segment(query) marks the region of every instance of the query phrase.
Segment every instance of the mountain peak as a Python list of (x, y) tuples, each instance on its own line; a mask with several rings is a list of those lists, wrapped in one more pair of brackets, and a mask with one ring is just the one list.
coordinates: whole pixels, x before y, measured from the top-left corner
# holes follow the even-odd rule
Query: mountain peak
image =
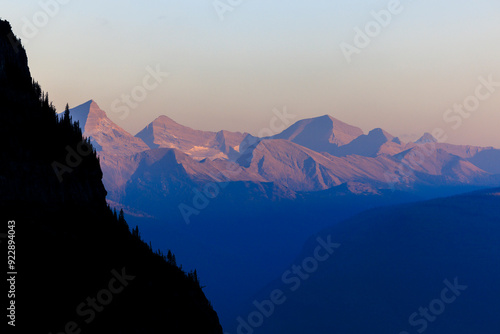
[[(88, 101), (71, 109), (70, 110), (70, 114), (73, 122), (78, 121), (81, 129), (85, 133), (85, 128), (90, 114), (96, 114), (96, 116), (100, 118), (102, 117), (106, 117), (106, 113), (101, 109), (95, 101), (91, 99)], [(59, 116), (62, 117), (63, 113), (60, 113)]]
[(327, 114), (314, 118), (311, 119), (325, 120), (329, 120), (334, 122), (338, 122), (339, 120), (330, 115)]
[(352, 127), (357, 132), (358, 128), (350, 125), (330, 115), (326, 114), (325, 115), (309, 119), (311, 120), (324, 121), (331, 122), (334, 126), (339, 127), (339, 126), (344, 127)]
[[(101, 109), (95, 100), (92, 99), (82, 104), (70, 109), (70, 115), (73, 122), (78, 122), (84, 136), (90, 138), (92, 143), (99, 153), (105, 146), (108, 152), (121, 153), (119, 154), (128, 155), (148, 149), (147, 145), (139, 139), (135, 138), (108, 118), (105, 111)], [(64, 115), (60, 112), (59, 117)]]
[(92, 107), (96, 108), (100, 109), (100, 108), (96, 101), (92, 99), (90, 99), (90, 100), (85, 103), (85, 104), (89, 104), (91, 108)]
[(437, 141), (437, 139), (433, 137), (430, 133), (426, 132), (421, 138), (414, 142), (417, 144), (432, 143), (436, 143)]
[(318, 117), (301, 120), (295, 123), (281, 133), (273, 137), (275, 139), (285, 139), (306, 147), (315, 151), (332, 153), (340, 146), (347, 144), (364, 133), (361, 129), (350, 125), (339, 120), (329, 115), (324, 115)]
[(375, 157), (380, 154), (383, 153), (391, 155), (398, 152), (401, 148), (396, 145), (402, 145), (399, 139), (393, 136), (381, 128), (375, 128), (366, 135), (361, 135), (348, 144), (339, 148), (337, 155), (338, 156), (358, 155), (368, 157)]
[(72, 108), (73, 109), (80, 107), (85, 108), (90, 108), (91, 106), (99, 108), (99, 107), (96, 101), (92, 99), (89, 100), (81, 104), (76, 107)]
[(155, 119), (151, 124), (154, 125), (179, 125), (179, 124), (169, 117), (165, 115), (161, 115)]
[(385, 137), (388, 141), (392, 141), (395, 137), (390, 134), (384, 130), (380, 128), (375, 128), (368, 133), (368, 136)]

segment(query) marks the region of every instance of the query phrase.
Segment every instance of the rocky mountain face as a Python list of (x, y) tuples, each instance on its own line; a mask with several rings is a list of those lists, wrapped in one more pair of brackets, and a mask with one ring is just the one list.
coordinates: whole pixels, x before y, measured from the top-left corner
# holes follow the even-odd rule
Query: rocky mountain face
[[(24, 49), (12, 33), (10, 23), (0, 20), (0, 98), (2, 105), (0, 112), (0, 133), (3, 146), (0, 152), (0, 216), (3, 234), (9, 220), (15, 222), (16, 268), (19, 272), (16, 282), (16, 332), (31, 333), (89, 332), (94, 333), (222, 333), (218, 317), (203, 292), (196, 274), (183, 272), (171, 258), (167, 258), (160, 252), (155, 252), (143, 242), (137, 229), (132, 234), (123, 215), (119, 216), (106, 205), (106, 191), (101, 180), (103, 176), (97, 155), (89, 140), (84, 140), (80, 127), (71, 122), (69, 114), (58, 118), (47, 94), (31, 78)], [(99, 143), (99, 151), (106, 150), (108, 154), (141, 150), (141, 142), (109, 122), (95, 104), (90, 103), (87, 114), (75, 112), (75, 116), (87, 130), (101, 128), (101, 132), (92, 134)], [(112, 146), (118, 142), (107, 137), (111, 133), (120, 140), (120, 146)]]
[(404, 146), (398, 138), (393, 136), (380, 128), (378, 128), (371, 131), (366, 135), (361, 135), (349, 143), (340, 147), (335, 153), (335, 155), (339, 156), (358, 155), (368, 157), (376, 157), (381, 154), (389, 155), (391, 156), (404, 150)]
[[(140, 138), (134, 137), (110, 120), (104, 111), (100, 109), (95, 101), (91, 100), (71, 110), (70, 113), (73, 122), (77, 122), (82, 130), (85, 137), (89, 138), (98, 153), (100, 160), (101, 168), (104, 174), (103, 183), (108, 191), (109, 197), (117, 199), (117, 190), (125, 184), (133, 173), (135, 165), (133, 155), (150, 149)], [(59, 118), (62, 118), (63, 113), (59, 113)]]
[(71, 110), (71, 114), (73, 122), (78, 122), (85, 136), (92, 138), (92, 142), (98, 152), (102, 152), (108, 155), (122, 155), (127, 156), (150, 149), (141, 139), (134, 137), (110, 120), (104, 111), (100, 109), (95, 101), (91, 100)]
[(500, 164), (498, 163), (500, 160), (500, 150), (492, 148), (488, 148), (479, 151), (479, 152), (473, 155), (468, 159), (471, 163), (485, 171), (492, 174), (500, 174)]
[[(386, 189), (393, 189), (415, 192), (423, 187), (493, 186), (499, 184), (500, 180), (494, 162), (498, 149), (440, 143), (428, 133), (414, 143), (404, 143), (379, 127), (365, 134), (358, 128), (342, 122), (330, 116), (325, 116), (298, 121), (280, 134), (266, 138), (257, 138), (245, 133), (223, 131), (215, 132), (195, 130), (177, 123), (166, 116), (160, 116), (141, 131), (134, 137), (112, 122), (94, 101), (90, 101), (71, 110), (70, 114), (84, 127), (84, 133), (98, 149), (104, 176), (104, 183), (109, 192), (108, 199), (133, 208), (134, 202), (123, 202), (124, 198), (138, 198), (131, 191), (141, 190), (147, 194), (160, 184), (165, 189), (175, 189), (171, 182), (197, 187), (210, 182), (217, 183), (224, 181), (235, 182), (270, 183), (275, 189), (275, 195), (294, 199), (298, 192), (322, 191), (346, 183), (355, 183), (365, 185), (356, 187), (358, 195), (364, 188), (372, 193)], [(159, 154), (152, 151), (160, 149), (173, 150), (168, 159), (163, 158), (155, 162), (154, 166), (143, 160)], [(181, 167), (182, 171), (174, 181), (168, 174)], [(145, 180), (154, 180), (160, 183), (153, 185)], [(176, 191), (181, 194), (187, 191)]]
[(227, 159), (231, 152), (239, 150), (239, 145), (247, 134), (245, 133), (223, 131), (217, 132), (194, 130), (179, 124), (166, 116), (160, 116), (138, 133), (136, 137), (142, 139), (151, 149), (162, 148), (173, 148), (181, 151), (187, 154), (196, 160), (223, 158)]
[(285, 139), (315, 151), (320, 152), (334, 153), (338, 147), (345, 145), (349, 143), (361, 135), (363, 135), (363, 131), (356, 127), (349, 125), (334, 118), (326, 114), (325, 116), (302, 120), (297, 122), (281, 133), (272, 137), (274, 139)]

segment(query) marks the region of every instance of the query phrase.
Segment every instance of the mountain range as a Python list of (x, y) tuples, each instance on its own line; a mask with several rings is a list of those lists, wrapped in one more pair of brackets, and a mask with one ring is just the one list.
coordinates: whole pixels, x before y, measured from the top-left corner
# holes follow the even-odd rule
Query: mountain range
[(79, 110), (86, 110), (92, 122), (75, 117), (82, 125), (85, 121), (84, 134), (96, 145), (103, 173), (103, 182), (108, 192), (108, 203), (123, 208), (133, 226), (138, 224), (146, 240), (151, 240), (155, 248), (173, 248), (187, 268), (196, 268), (208, 287), (204, 290), (220, 314), (221, 324), (225, 327), (232, 326), (235, 318), (247, 307), (244, 303), (279, 274), (299, 252), (309, 236), (368, 209), (451, 195), (500, 185), (497, 160), (499, 150), (489, 147), (464, 146), (440, 143), (430, 134), (425, 134), (415, 142), (405, 143), (382, 129), (375, 129), (366, 134), (360, 129), (327, 116), (300, 120), (276, 135), (260, 138), (244, 133), (224, 131), (217, 132), (194, 130), (179, 124), (166, 116), (159, 117), (134, 136), (113, 124), (93, 100), (70, 110), (70, 116)]
[(48, 95), (31, 77), (26, 54), (8, 22), (0, 20), (0, 143), (0, 220), (9, 223), (9, 234), (0, 232), (0, 243), (8, 239), (11, 271), (20, 268), (15, 285), (10, 281), (10, 293), (16, 288), (15, 307), (6, 298), (10, 320), (17, 313), (17, 327), (6, 328), (23, 332), (162, 333), (365, 333), (499, 333), (498, 300), (500, 215), (500, 149), (442, 143), (427, 132), (416, 142), (404, 142), (379, 127), (367, 132), (327, 115), (298, 121), (280, 133), (261, 138), (243, 132), (193, 130), (165, 116), (158, 117), (134, 136), (115, 124), (93, 100), (57, 115)]
[[(378, 127), (366, 134), (360, 129), (340, 121), (328, 115), (298, 121), (282, 132), (271, 137), (257, 138), (247, 133), (224, 131), (215, 132), (196, 130), (179, 124), (165, 115), (158, 117), (137, 134), (133, 136), (111, 121), (93, 100), (69, 110), (74, 122), (78, 121), (83, 130), (84, 136), (88, 137), (97, 149), (104, 174), (104, 183), (109, 193), (108, 199), (133, 208), (133, 202), (123, 202), (136, 187), (149, 188), (143, 178), (146, 174), (167, 189), (174, 189), (176, 184), (198, 186), (211, 182), (247, 182), (256, 184), (271, 183), (276, 197), (295, 198), (299, 192), (312, 192), (325, 190), (344, 184), (364, 184), (356, 188), (355, 193), (375, 192), (386, 189), (414, 192), (423, 187), (460, 186), (490, 186), (500, 184), (498, 165), (494, 163), (500, 151), (492, 147), (481, 147), (440, 143), (428, 132), (415, 142), (405, 143)], [(161, 176), (172, 169), (176, 169), (176, 178)], [(149, 184), (153, 189), (158, 184)]]

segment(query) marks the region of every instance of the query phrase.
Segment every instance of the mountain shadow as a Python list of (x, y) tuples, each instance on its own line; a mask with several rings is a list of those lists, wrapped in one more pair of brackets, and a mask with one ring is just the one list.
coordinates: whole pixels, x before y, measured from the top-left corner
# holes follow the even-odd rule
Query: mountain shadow
[[(500, 275), (500, 239), (500, 188), (457, 196), (370, 210), (328, 228), (312, 236), (294, 261), (287, 266), (276, 280), (247, 302), (247, 310), (233, 319), (233, 328), (227, 328), (229, 333), (252, 330), (256, 334), (279, 333), (342, 333), (347, 334), (366, 333), (393, 333), (408, 334), (418, 333), (441, 334), (496, 333), (500, 332), (498, 295)], [(273, 299), (274, 303), (266, 302)]]

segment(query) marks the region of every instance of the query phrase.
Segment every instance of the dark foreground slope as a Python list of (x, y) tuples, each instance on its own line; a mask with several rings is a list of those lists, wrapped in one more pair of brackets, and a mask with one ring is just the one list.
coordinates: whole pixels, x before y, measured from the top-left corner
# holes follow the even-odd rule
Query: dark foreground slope
[[(17, 272), (15, 288), (15, 331), (21, 333), (124, 333), (222, 333), (217, 316), (205, 296), (195, 274), (187, 275), (175, 265), (175, 261), (156, 254), (140, 240), (137, 231), (131, 234), (123, 217), (118, 218), (107, 206), (105, 200), (106, 192), (101, 182), (102, 174), (95, 152), (82, 138), (81, 130), (66, 118), (57, 122), (54, 110), (38, 85), (32, 82), (25, 52), (12, 35), (8, 22), (0, 21), (0, 159), (0, 222), (2, 258), (6, 260), (8, 240), (5, 236), (9, 221), (15, 221), (15, 268)], [(8, 289), (2, 286), (2, 308), (7, 314), (6, 296)], [(2, 313), (2, 329), (9, 319)], [(2, 274), (3, 285), (7, 281)]]
[[(406, 205), (371, 210), (338, 224), (312, 237), (294, 263), (299, 269), (291, 264), (281, 277), (256, 297), (261, 311), (249, 301), (247, 311), (240, 315), (240, 332), (267, 333), (303, 333), (332, 334), (383, 333), (406, 334), (420, 333), (437, 334), (468, 334), (472, 333), (491, 334), (500, 332), (499, 306), (500, 286), (500, 189)], [(261, 303), (271, 299), (273, 289), (280, 289), (284, 295), (273, 295), (278, 304)], [(236, 318), (232, 329), (227, 329), (228, 334), (238, 332)]]

